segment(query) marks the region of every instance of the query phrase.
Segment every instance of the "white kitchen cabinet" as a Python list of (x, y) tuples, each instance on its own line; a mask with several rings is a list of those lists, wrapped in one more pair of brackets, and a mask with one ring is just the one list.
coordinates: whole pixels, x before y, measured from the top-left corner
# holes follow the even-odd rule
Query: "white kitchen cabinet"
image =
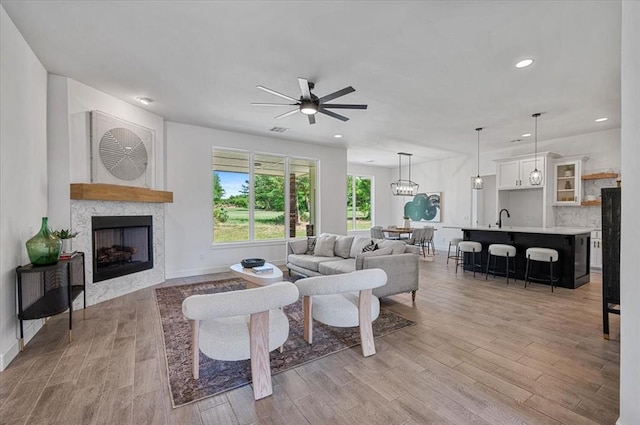
[(532, 186), (529, 181), (529, 175), (537, 166), (538, 170), (542, 171), (543, 176), (546, 176), (545, 169), (545, 156), (538, 156), (537, 161), (533, 155), (530, 157), (526, 157), (521, 159), (505, 161), (501, 161), (497, 163), (497, 186), (498, 190), (504, 190), (532, 188), (540, 187), (546, 183), (544, 178), (541, 186)]
[(582, 181), (581, 177), (583, 163), (589, 158), (583, 157), (573, 157), (560, 160), (554, 162), (554, 191), (553, 206), (577, 206), (581, 205), (582, 197)]
[(602, 269), (602, 232), (599, 230), (591, 232), (591, 237), (590, 260), (590, 264), (591, 268), (598, 269)]

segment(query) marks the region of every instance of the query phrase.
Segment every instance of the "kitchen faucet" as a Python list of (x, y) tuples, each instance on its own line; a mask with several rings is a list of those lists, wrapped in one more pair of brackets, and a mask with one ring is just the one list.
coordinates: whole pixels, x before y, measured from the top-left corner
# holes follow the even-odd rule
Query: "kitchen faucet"
[(502, 213), (505, 212), (507, 213), (507, 217), (510, 218), (510, 214), (508, 210), (505, 208), (503, 209), (501, 209), (499, 213), (499, 218), (497, 223), (496, 223), (500, 229), (502, 226)]

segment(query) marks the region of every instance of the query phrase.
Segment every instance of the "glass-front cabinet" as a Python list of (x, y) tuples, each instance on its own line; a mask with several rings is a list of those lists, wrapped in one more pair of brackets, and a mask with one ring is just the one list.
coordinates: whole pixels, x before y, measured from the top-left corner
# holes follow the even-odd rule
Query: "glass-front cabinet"
[(562, 205), (567, 206), (580, 206), (582, 198), (582, 183), (581, 176), (583, 163), (588, 158), (584, 157), (574, 157), (572, 158), (564, 158), (554, 163), (554, 199), (553, 204), (558, 206)]

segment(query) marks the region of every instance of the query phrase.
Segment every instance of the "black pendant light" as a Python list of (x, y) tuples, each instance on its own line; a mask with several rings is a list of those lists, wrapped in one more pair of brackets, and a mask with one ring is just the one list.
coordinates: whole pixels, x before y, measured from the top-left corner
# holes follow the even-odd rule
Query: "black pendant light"
[(482, 190), (483, 188), (483, 180), (481, 176), (480, 178), (479, 171), (479, 166), (480, 144), (480, 131), (484, 129), (481, 127), (475, 129), (477, 132), (477, 163), (478, 169), (477, 167), (478, 172), (477, 176), (473, 179), (473, 189), (476, 190)]
[(537, 122), (538, 118), (542, 113), (535, 113), (531, 116), (535, 118), (535, 131), (534, 135), (535, 135), (534, 155), (535, 163), (534, 161), (535, 168), (531, 172), (529, 176), (529, 181), (531, 185), (538, 186), (542, 184), (543, 178), (543, 172), (537, 169), (537, 139), (538, 135), (537, 128)]

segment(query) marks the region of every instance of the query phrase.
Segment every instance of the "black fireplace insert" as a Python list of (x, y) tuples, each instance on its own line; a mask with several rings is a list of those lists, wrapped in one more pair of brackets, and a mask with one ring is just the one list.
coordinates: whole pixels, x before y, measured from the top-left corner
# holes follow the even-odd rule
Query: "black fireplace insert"
[(153, 243), (152, 216), (93, 216), (92, 221), (92, 243), (93, 283), (146, 270), (153, 268)]

